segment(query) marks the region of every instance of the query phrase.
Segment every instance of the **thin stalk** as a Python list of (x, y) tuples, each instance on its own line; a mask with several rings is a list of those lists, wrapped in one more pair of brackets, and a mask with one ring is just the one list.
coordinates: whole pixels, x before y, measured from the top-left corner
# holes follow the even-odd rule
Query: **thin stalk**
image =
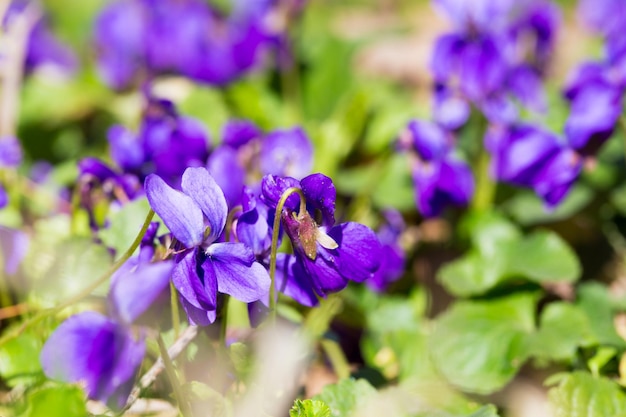
[(277, 205), (274, 218), (270, 258), (270, 276), (271, 280), (270, 295), (270, 316), (272, 321), (275, 322), (276, 318), (276, 282), (275, 282), (278, 242), (280, 227), (280, 222), (283, 209), (287, 199), (293, 194), (296, 193), (300, 196), (300, 212), (303, 213), (306, 209), (306, 201), (303, 193), (301, 189), (295, 187), (291, 187), (284, 191)]
[(176, 370), (168, 352), (168, 350), (159, 332), (156, 338), (165, 370), (172, 386), (179, 409), (183, 417), (189, 417), (192, 415), (188, 404), (185, 398), (182, 387), (176, 374)]
[(350, 377), (350, 368), (347, 360), (340, 346), (336, 341), (329, 339), (323, 339), (321, 342), (322, 347), (324, 350), (335, 372), (340, 379), (345, 379)]
[(37, 314), (12, 331), (0, 338), (0, 346), (18, 336), (25, 330), (31, 326), (52, 315), (57, 313), (83, 299), (90, 295), (96, 289), (110, 278), (133, 254), (138, 247), (154, 216), (154, 211), (150, 210), (140, 231), (131, 245), (125, 253), (94, 282), (76, 295), (70, 298), (53, 308), (45, 310)]
[(477, 162), (474, 167), (474, 171), (476, 176), (476, 187), (474, 197), (472, 203), (472, 207), (475, 211), (480, 212), (490, 209), (494, 201), (496, 189), (496, 182), (491, 177), (489, 172), (490, 168), (490, 155), (484, 145), (484, 139), (487, 129), (487, 120), (481, 115), (479, 115), (478, 126), (478, 134), (481, 139)]
[(224, 230), (225, 236), (225, 240), (226, 242), (230, 242), (230, 240), (234, 218), (237, 214), (243, 211), (242, 205), (238, 205), (231, 209), (227, 216), (225, 229)]
[(221, 315), (220, 339), (220, 345), (225, 347), (226, 341), (227, 328), (228, 312), (228, 307), (230, 299), (230, 296), (226, 294), (223, 294), (223, 301)]
[(178, 302), (177, 291), (173, 284), (173, 283), (170, 279), (170, 290), (171, 298), (170, 296), (171, 310), (171, 315), (175, 338), (178, 338), (180, 334), (180, 314)]
[(626, 118), (622, 117), (621, 116), (618, 120), (619, 125), (622, 131), (623, 142), (624, 146), (624, 155), (626, 160)]

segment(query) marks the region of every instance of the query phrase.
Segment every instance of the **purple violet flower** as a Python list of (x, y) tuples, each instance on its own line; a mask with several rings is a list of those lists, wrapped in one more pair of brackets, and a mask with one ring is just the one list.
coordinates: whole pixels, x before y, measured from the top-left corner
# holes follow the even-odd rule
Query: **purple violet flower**
[(178, 242), (175, 258), (176, 266), (173, 272), (172, 280), (179, 293), (190, 322), (199, 325), (207, 325), (216, 320), (217, 292), (228, 294), (243, 302), (249, 302), (266, 299), (269, 293), (270, 279), (266, 269), (256, 261), (253, 251), (243, 243), (217, 242), (224, 229), (228, 212), (226, 200), (222, 191), (206, 169), (199, 167), (185, 169), (181, 184), (182, 192), (175, 190), (165, 183), (158, 175), (152, 174), (147, 177), (145, 183), (146, 194), (152, 208), (161, 218)]
[(257, 63), (262, 51), (275, 42), (272, 35), (266, 31), (264, 22), (268, 7), (265, 2), (257, 2), (253, 5), (245, 3), (243, 7), (236, 7), (230, 16), (224, 17), (199, 0), (118, 0), (107, 5), (98, 18), (95, 25), (94, 41), (99, 54), (99, 69), (106, 83), (116, 89), (123, 89), (161, 74), (180, 74), (211, 85), (223, 86), (240, 77)]
[(150, 98), (143, 118), (140, 130), (137, 136), (122, 126), (117, 125), (109, 129), (108, 136), (112, 158), (125, 172), (131, 172), (142, 178), (151, 173), (155, 173), (164, 179), (171, 185), (178, 185), (181, 176), (186, 167), (193, 166), (201, 166), (205, 164), (208, 156), (209, 141), (207, 132), (202, 124), (193, 118), (181, 116), (177, 113), (173, 103), (169, 101)]
[(486, 146), (492, 156), (492, 175), (499, 180), (507, 182), (514, 185), (531, 188), (544, 200), (549, 207), (555, 207), (567, 194), (582, 170), (582, 158), (572, 149), (566, 146), (556, 135), (531, 125), (515, 125), (507, 128), (497, 128), (489, 131), (486, 140)]
[(399, 239), (402, 233), (405, 229), (405, 224), (401, 214), (395, 210), (385, 210), (384, 215), (385, 221), (378, 231), (377, 235), (382, 245), (381, 252), (381, 264), (371, 280), (366, 281), (367, 286), (375, 291), (380, 292), (384, 291), (390, 284), (398, 280), (404, 272), (405, 266), (405, 254), (399, 243)]
[(410, 151), (412, 171), (412, 175), (416, 189), (416, 204), (422, 215), (426, 217), (438, 216), (449, 205), (462, 206), (467, 205), (474, 192), (474, 182), (471, 170), (468, 165), (453, 154), (452, 135), (436, 124), (431, 122), (413, 120), (408, 124), (407, 129), (401, 138), (401, 144), (405, 149)]
[(322, 296), (343, 289), (349, 281), (362, 282), (372, 277), (380, 265), (380, 243), (372, 230), (362, 224), (351, 222), (335, 225), (335, 207), (336, 191), (331, 179), (319, 173), (310, 175), (299, 181), (290, 177), (265, 176), (262, 183), (262, 198), (270, 208), (275, 209), (283, 193), (290, 187), (300, 188), (306, 200), (306, 210), (300, 210), (300, 197), (296, 194), (291, 195), (287, 200), (282, 212), (276, 214), (281, 216), (281, 223), (291, 241), (294, 254), (281, 257), (278, 269), (287, 273), (286, 279), (277, 279), (279, 289), (303, 304), (310, 305), (316, 302), (314, 295)]
[(71, 317), (60, 325), (49, 338), (42, 349), (40, 358), (45, 374), (50, 378), (70, 382), (83, 382), (89, 398), (106, 402), (111, 408), (119, 410), (124, 406), (135, 380), (136, 374), (145, 354), (145, 331), (130, 326), (168, 286), (173, 263), (169, 261), (152, 264), (140, 263), (134, 257), (114, 274), (108, 298), (108, 317), (96, 312), (83, 312)]

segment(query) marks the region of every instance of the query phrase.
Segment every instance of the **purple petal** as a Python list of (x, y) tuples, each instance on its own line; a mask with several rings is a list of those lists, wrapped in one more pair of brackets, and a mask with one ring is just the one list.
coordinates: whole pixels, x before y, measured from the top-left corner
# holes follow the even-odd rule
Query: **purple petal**
[(482, 37), (467, 43), (464, 48), (461, 56), (460, 75), (461, 87), (465, 93), (465, 95), (473, 100), (479, 101), (496, 90), (501, 86), (508, 67), (501, 54), (494, 39), (487, 37)]
[(190, 248), (200, 245), (204, 239), (204, 219), (201, 209), (191, 197), (172, 188), (168, 185), (157, 175), (151, 174), (145, 179), (145, 189), (147, 197), (153, 210), (158, 214), (177, 240), (181, 242), (185, 247)]
[(196, 307), (183, 298), (181, 298), (181, 302), (184, 309), (187, 315), (190, 325), (205, 326), (213, 323), (216, 319), (216, 309), (209, 310), (201, 309)]
[(378, 269), (374, 274), (372, 278), (366, 281), (366, 284), (372, 289), (379, 292), (383, 291), (393, 282), (399, 279), (404, 272), (405, 266), (405, 258), (404, 253), (399, 246), (391, 245), (383, 245), (381, 252), (381, 263)]
[(262, 133), (260, 129), (252, 122), (248, 120), (229, 120), (224, 126), (222, 130), (222, 144), (229, 146), (236, 149), (246, 144), (252, 140), (259, 137)]
[(298, 127), (290, 130), (280, 130), (269, 133), (263, 139), (259, 156), (261, 172), (264, 174), (269, 174), (293, 177), (299, 179), (310, 173), (313, 166), (313, 147), (311, 142), (302, 128)]
[(138, 139), (131, 131), (120, 125), (115, 125), (108, 130), (107, 135), (107, 139), (109, 143), (111, 156), (117, 165), (125, 171), (133, 171), (139, 169), (146, 159), (143, 148)]
[(455, 130), (463, 126), (468, 121), (471, 111), (470, 104), (462, 98), (451, 95), (437, 95), (434, 110), (434, 119), (440, 126), (448, 130)]
[(0, 248), (4, 265), (4, 269), (7, 275), (12, 275), (16, 273), (28, 250), (29, 244), (29, 240), (28, 235), (18, 230), (0, 226)]
[(431, 63), (431, 67), (436, 81), (441, 82), (446, 82), (455, 76), (455, 72), (458, 70), (459, 58), (465, 43), (463, 39), (458, 34), (450, 34), (441, 36), (437, 39), (434, 47), (433, 56)]
[(373, 273), (380, 267), (381, 246), (376, 234), (367, 226), (354, 222), (347, 222), (334, 227), (327, 234), (334, 239), (339, 246), (336, 250), (321, 249), (320, 251), (327, 260), (334, 259), (341, 274), (345, 277), (354, 281), (361, 282), (372, 277)]
[(214, 274), (211, 270), (207, 271), (203, 269), (202, 280), (198, 274), (198, 267), (197, 263), (198, 249), (195, 249), (185, 254), (178, 262), (174, 268), (172, 274), (172, 281), (182, 298), (198, 309), (207, 310), (215, 310), (217, 303), (217, 282)]
[(68, 319), (57, 328), (47, 341), (42, 350), (40, 359), (45, 373), (49, 378), (57, 379), (67, 382), (84, 382), (89, 398), (105, 401), (116, 392), (119, 398), (112, 398), (112, 406), (121, 407), (130, 391), (130, 386), (125, 394), (117, 390), (134, 376), (143, 358), (145, 351), (143, 339), (135, 340), (126, 328), (98, 313), (92, 312), (84, 312)]
[(560, 152), (545, 165), (543, 170), (538, 175), (534, 185), (536, 193), (541, 196), (549, 207), (554, 207), (559, 204), (564, 197), (565, 197), (580, 174), (582, 170), (582, 159), (577, 153), (570, 149), (566, 148), (562, 148)]
[(206, 241), (210, 243), (216, 240), (222, 232), (226, 223), (226, 219), (228, 212), (228, 206), (223, 192), (213, 178), (205, 168), (199, 167), (194, 168), (187, 168), (183, 174), (181, 186), (183, 191), (192, 198), (202, 211), (210, 224), (210, 233)]
[(540, 75), (530, 67), (525, 65), (521, 65), (510, 71), (508, 75), (507, 83), (514, 95), (527, 107), (538, 112), (545, 112), (547, 108), (547, 104), (545, 94), (543, 90), (542, 81)]
[(16, 167), (20, 165), (23, 157), (21, 144), (19, 140), (14, 136), (4, 136), (0, 138), (0, 167)]
[(262, 255), (270, 250), (271, 242), (271, 235), (267, 207), (260, 203), (252, 209), (243, 213), (238, 219), (236, 229), (237, 239), (252, 249), (255, 255)]
[(301, 182), (301, 186), (308, 206), (321, 211), (324, 225), (331, 226), (335, 224), (335, 211), (336, 189), (331, 179), (323, 174), (317, 173), (305, 177)]
[(302, 265), (298, 262), (296, 256), (287, 254), (279, 253), (277, 255), (276, 284), (277, 290), (283, 293), (296, 301), (302, 305), (309, 307), (313, 307), (319, 304), (318, 299), (309, 276)]
[(112, 278), (112, 283), (108, 297), (110, 309), (113, 316), (120, 319), (122, 322), (130, 324), (145, 311), (160, 294), (168, 287), (169, 281), (174, 265), (173, 261), (165, 261), (163, 262), (148, 264), (140, 264), (129, 271), (119, 270), (123, 273), (116, 273)]
[(207, 169), (222, 190), (227, 201), (228, 207), (232, 208), (238, 205), (242, 197), (242, 191), (245, 185), (245, 179), (246, 173), (239, 161), (237, 151), (227, 146), (221, 146), (214, 150), (207, 162)]
[(217, 279), (219, 292), (228, 294), (241, 301), (246, 302), (250, 302), (263, 299), (268, 296), (270, 285), (270, 278), (266, 269), (260, 264), (254, 261), (254, 255), (248, 247), (239, 243), (215, 243), (208, 248), (206, 252), (207, 256), (205, 263), (209, 262), (212, 266), (215, 272)]
[(421, 159), (428, 161), (441, 158), (451, 149), (451, 139), (445, 130), (434, 123), (426, 121), (412, 120), (407, 127), (412, 137), (414, 146)]
[[(262, 193), (261, 198), (267, 206), (275, 210), (284, 192), (291, 187), (300, 188), (300, 181), (290, 177), (282, 177), (271, 175), (267, 175), (263, 177), (262, 184)], [(299, 201), (300, 200), (297, 194), (292, 194), (287, 200), (284, 207), (288, 208), (295, 211), (298, 207)]]

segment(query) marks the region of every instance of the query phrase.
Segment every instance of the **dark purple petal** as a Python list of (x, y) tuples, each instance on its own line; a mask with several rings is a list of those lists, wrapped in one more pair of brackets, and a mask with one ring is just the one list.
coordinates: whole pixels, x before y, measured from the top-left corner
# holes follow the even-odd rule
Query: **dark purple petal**
[(438, 94), (436, 97), (434, 109), (434, 119), (438, 125), (447, 130), (455, 130), (463, 126), (468, 121), (471, 111), (470, 104), (463, 98), (447, 94)]
[(260, 129), (252, 122), (248, 120), (229, 120), (224, 126), (222, 130), (222, 144), (237, 149), (254, 139), (260, 137), (262, 133)]
[(358, 282), (361, 282), (373, 276), (373, 273), (380, 267), (381, 245), (376, 235), (368, 226), (353, 222), (347, 222), (331, 228), (328, 234), (339, 245), (337, 249), (333, 250), (323, 248), (318, 245), (318, 251), (329, 263), (332, 259), (336, 264), (341, 274), (348, 279)]
[(135, 79), (145, 61), (145, 54), (144, 50), (147, 22), (145, 18), (146, 11), (141, 2), (129, 0), (120, 0), (122, 1), (111, 2), (101, 13), (96, 20), (94, 37), (96, 49), (98, 53), (98, 69), (107, 84), (116, 89), (123, 89), (128, 87)]
[(467, 43), (462, 51), (460, 66), (460, 87), (464, 91), (465, 95), (475, 101), (479, 101), (501, 87), (508, 69), (508, 65), (505, 61), (494, 39), (487, 37), (483, 37)]
[(500, 180), (523, 186), (531, 186), (537, 173), (542, 169), (544, 163), (556, 153), (560, 147), (558, 137), (549, 132), (530, 125), (521, 125), (489, 132), (486, 140), (488, 148), (492, 155), (491, 173)]
[(446, 131), (436, 124), (431, 122), (418, 120), (412, 120), (407, 127), (413, 139), (413, 145), (420, 158), (426, 161), (430, 161), (436, 159), (441, 159), (451, 148), (451, 138)]
[(366, 281), (366, 284), (372, 289), (379, 292), (383, 291), (392, 283), (399, 279), (404, 272), (405, 266), (405, 258), (404, 253), (400, 247), (393, 245), (383, 245), (380, 254), (381, 263), (378, 269), (374, 274), (372, 278)]
[(260, 264), (254, 261), (254, 254), (248, 247), (240, 243), (215, 243), (208, 248), (206, 252), (207, 258), (203, 265), (209, 263), (213, 267), (217, 279), (219, 292), (228, 294), (241, 301), (246, 302), (250, 302), (263, 299), (268, 296), (271, 281), (267, 270)]
[(237, 206), (240, 202), (242, 195), (242, 191), (245, 185), (245, 179), (246, 173), (244, 169), (241, 165), (236, 150), (227, 146), (219, 146), (210, 156), (207, 163), (207, 169), (216, 182), (223, 191), (225, 197), (230, 208)]
[(538, 175), (535, 181), (534, 188), (536, 193), (541, 196), (549, 207), (554, 207), (559, 204), (569, 191), (581, 172), (583, 163), (582, 159), (577, 153), (570, 149), (562, 147), (561, 151), (545, 164), (544, 168)]
[(215, 275), (212, 270), (206, 271), (203, 267), (201, 271), (202, 277), (201, 279), (198, 269), (198, 248), (186, 253), (181, 258), (177, 259), (177, 263), (172, 272), (172, 281), (179, 294), (190, 304), (198, 309), (207, 310), (215, 310), (217, 303), (217, 283)]
[[(158, 214), (177, 240), (181, 242), (185, 247), (190, 248), (200, 245), (204, 239), (204, 220), (202, 211), (195, 201), (189, 196), (173, 189), (168, 185), (157, 175), (151, 174), (145, 179), (145, 187), (146, 195), (153, 210)], [(211, 233), (215, 233), (212, 228)]]
[(255, 255), (260, 256), (270, 251), (271, 237), (268, 215), (268, 211), (265, 205), (257, 203), (254, 208), (243, 213), (237, 221), (236, 232), (238, 240), (252, 249)]
[(340, 291), (348, 285), (348, 279), (341, 274), (331, 255), (327, 258), (318, 255), (313, 261), (307, 257), (299, 257), (303, 267), (306, 270), (309, 276), (315, 292), (321, 296), (325, 296), (329, 293)]
[(144, 312), (163, 291), (168, 287), (174, 264), (171, 260), (162, 262), (150, 264), (139, 264), (130, 270), (126, 270), (120, 269), (112, 278), (112, 282), (109, 294), (109, 308), (111, 315), (125, 323), (131, 323)]
[(205, 240), (210, 243), (216, 240), (223, 231), (228, 213), (228, 208), (224, 193), (206, 169), (201, 167), (194, 167), (186, 169), (183, 175), (181, 186), (183, 191), (192, 198), (204, 214), (210, 225), (210, 234)]
[(518, 111), (516, 106), (511, 97), (506, 94), (498, 92), (490, 95), (483, 100), (480, 107), (489, 121), (490, 122), (495, 125), (509, 125), (515, 122), (518, 118)]
[(107, 165), (103, 162), (95, 158), (88, 157), (82, 159), (78, 164), (79, 172), (79, 176), (89, 175), (97, 179), (102, 183), (109, 179), (117, 177), (117, 174)]
[(146, 157), (142, 146), (137, 137), (131, 131), (120, 125), (115, 125), (108, 130), (107, 135), (107, 139), (109, 143), (111, 156), (117, 165), (125, 171), (133, 171), (138, 170), (145, 161)]
[(508, 78), (507, 83), (512, 93), (527, 107), (538, 112), (544, 112), (547, 108), (546, 98), (543, 90), (542, 81), (540, 75), (534, 70), (528, 66), (522, 65), (510, 71)]
[[(261, 199), (267, 206), (275, 210), (284, 192), (288, 189), (293, 187), (296, 188), (300, 188), (300, 181), (290, 177), (282, 177), (271, 175), (267, 175), (263, 177), (262, 184), (262, 192)], [(294, 193), (288, 197), (284, 207), (295, 211), (298, 207), (300, 199), (297, 194)]]
[(447, 82), (457, 75), (456, 72), (458, 68), (460, 55), (464, 47), (465, 43), (462, 37), (456, 34), (448, 34), (439, 37), (435, 44), (431, 66), (435, 80), (439, 82)]
[(22, 231), (1, 226), (0, 227), (0, 248), (5, 271), (7, 275), (12, 275), (16, 273), (28, 250), (29, 244), (29, 237)]
[[(67, 382), (77, 382), (82, 381), (85, 385), (89, 398), (104, 401), (109, 400), (109, 405), (119, 409), (130, 392), (131, 385), (126, 393), (119, 392), (118, 388), (134, 377), (145, 353), (145, 346), (142, 338), (136, 341), (126, 328), (98, 313), (92, 312), (84, 312), (68, 319), (57, 328), (47, 341), (42, 350), (40, 359), (45, 373), (49, 378), (57, 379)], [(110, 398), (114, 393), (119, 395), (115, 398)]]
[(331, 178), (317, 172), (308, 176), (301, 180), (301, 187), (305, 196), (307, 205), (315, 210), (320, 210), (322, 215), (322, 224), (331, 227), (335, 222), (335, 210), (336, 190)]
[(622, 112), (622, 96), (621, 91), (613, 86), (603, 83), (590, 83), (580, 90), (573, 100), (571, 107), (571, 111), (565, 126), (565, 133), (569, 144), (582, 154), (587, 155), (595, 154), (598, 149), (613, 133), (614, 128)]
[(313, 166), (313, 147), (311, 142), (302, 128), (297, 127), (289, 130), (280, 130), (274, 131), (266, 135), (261, 143), (259, 159), (262, 174), (269, 174), (293, 177), (299, 179), (309, 174)]
[(313, 285), (309, 276), (300, 262), (298, 262), (296, 256), (287, 254), (277, 253), (276, 280), (276, 286), (277, 290), (283, 293), (296, 301), (300, 304), (309, 307), (317, 306), (319, 303), (316, 293), (313, 289)]
[(213, 323), (216, 319), (216, 309), (208, 310), (198, 308), (193, 305), (184, 298), (181, 298), (181, 302), (184, 309), (188, 317), (189, 323), (192, 325), (202, 326), (206, 326)]

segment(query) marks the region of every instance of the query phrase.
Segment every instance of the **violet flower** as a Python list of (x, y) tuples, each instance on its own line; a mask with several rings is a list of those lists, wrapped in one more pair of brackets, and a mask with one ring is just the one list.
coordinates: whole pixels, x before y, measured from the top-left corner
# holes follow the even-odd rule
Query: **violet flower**
[(282, 283), (277, 279), (279, 289), (305, 305), (316, 304), (315, 295), (322, 296), (341, 290), (351, 281), (362, 282), (372, 277), (380, 265), (380, 244), (374, 232), (366, 226), (355, 222), (349, 222), (335, 225), (335, 207), (336, 191), (331, 179), (319, 173), (310, 175), (299, 181), (290, 177), (265, 176), (262, 183), (262, 198), (270, 208), (276, 209), (281, 196), (290, 187), (300, 188), (306, 200), (306, 211), (300, 208), (300, 197), (295, 194), (288, 198), (280, 215), (282, 225), (292, 244), (294, 254), (282, 257), (280, 269), (287, 275)]
[(108, 297), (108, 317), (93, 311), (80, 313), (71, 317), (60, 325), (49, 338), (42, 349), (40, 358), (45, 374), (50, 378), (68, 382), (82, 382), (90, 399), (106, 402), (110, 408), (118, 410), (124, 406), (134, 383), (145, 352), (145, 331), (130, 326), (168, 286), (173, 263), (168, 261), (152, 264), (138, 263), (136, 259), (130, 259), (112, 278), (112, 282)]
[(491, 152), (492, 158), (491, 172), (493, 177), (514, 185), (531, 188), (542, 198), (549, 207), (555, 207), (567, 194), (581, 172), (582, 166), (582, 158), (555, 135), (547, 131), (531, 125), (517, 125), (506, 128), (491, 129), (486, 138), (486, 147)]
[(178, 242), (175, 258), (176, 266), (173, 272), (172, 280), (178, 292), (190, 322), (199, 325), (207, 325), (216, 320), (217, 298), (218, 292), (228, 294), (243, 302), (249, 302), (265, 299), (269, 293), (270, 279), (266, 269), (256, 261), (252, 249), (241, 243), (217, 242), (224, 229), (228, 212), (226, 200), (222, 191), (206, 169), (192, 167), (184, 171), (181, 184), (182, 192), (176, 190), (167, 185), (163, 179), (154, 174), (147, 176), (145, 183), (145, 192), (152, 208), (161, 218)]
[(272, 35), (265, 30), (265, 14), (269, 12), (267, 2), (242, 3), (235, 8), (230, 16), (224, 17), (201, 0), (118, 0), (107, 5), (96, 21), (94, 39), (99, 55), (98, 65), (105, 82), (116, 89), (123, 89), (161, 74), (181, 74), (197, 81), (219, 86), (226, 85), (241, 76), (256, 65), (262, 51), (266, 49), (274, 42)]
[[(39, 18), (34, 24), (28, 35), (28, 41), (25, 53), (24, 63), (26, 72), (32, 72), (41, 67), (48, 66), (60, 70), (61, 73), (70, 74), (75, 71), (77, 64), (77, 60), (72, 50), (66, 45), (60, 42), (49, 29), (46, 20), (45, 16)], [(2, 20), (2, 30), (9, 30), (13, 22), (20, 14), (24, 12), (31, 2), (28, 0), (12, 0)]]
[(377, 235), (382, 246), (380, 255), (381, 263), (379, 268), (371, 279), (366, 281), (367, 286), (375, 291), (380, 292), (384, 291), (390, 284), (398, 280), (404, 272), (405, 266), (405, 253), (399, 243), (399, 239), (402, 233), (405, 229), (405, 224), (401, 214), (395, 210), (385, 210), (384, 215), (385, 221), (379, 229)]
[(208, 156), (209, 138), (204, 126), (198, 121), (189, 117), (180, 116), (176, 110), (173, 103), (167, 100), (149, 99), (139, 132), (137, 136), (122, 126), (116, 125), (109, 129), (108, 136), (112, 158), (125, 172), (133, 173), (142, 178), (151, 173), (155, 173), (172, 185), (177, 185), (185, 168), (191, 166), (201, 166), (205, 164)]
[(407, 129), (401, 138), (401, 146), (410, 151), (412, 174), (416, 189), (416, 204), (422, 215), (426, 217), (438, 216), (447, 206), (463, 206), (468, 204), (474, 192), (474, 182), (471, 170), (467, 164), (456, 156), (453, 151), (453, 138), (451, 134), (436, 124), (431, 122), (413, 120), (408, 124)]

